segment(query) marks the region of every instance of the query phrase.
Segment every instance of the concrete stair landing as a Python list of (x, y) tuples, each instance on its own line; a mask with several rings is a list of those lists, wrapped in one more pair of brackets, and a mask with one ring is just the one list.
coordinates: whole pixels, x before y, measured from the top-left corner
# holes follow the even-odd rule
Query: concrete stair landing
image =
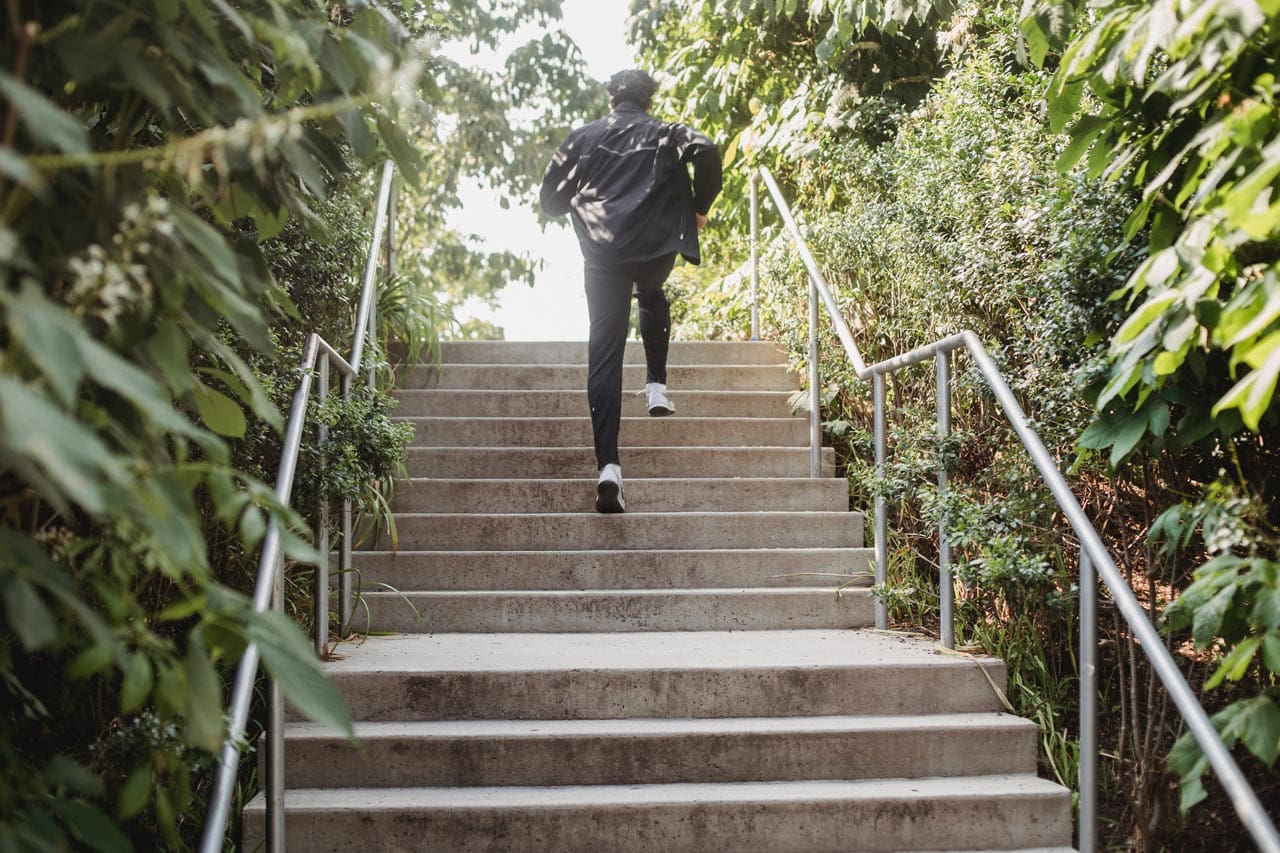
[[(286, 732), (286, 833), (290, 849), (309, 851), (1064, 851), (1071, 845), (1070, 792), (1037, 777), (1035, 725), (1002, 712), (992, 684), (1005, 685), (1001, 660), (941, 654), (927, 638), (872, 630), (871, 553), (828, 449), (822, 455), (823, 478), (810, 479), (807, 421), (789, 408), (798, 383), (779, 350), (765, 343), (673, 343), (669, 379), (677, 415), (653, 420), (643, 410), (643, 352), (628, 344), (621, 446), (627, 514), (604, 517), (593, 512), (595, 468), (585, 391), (584, 343), (446, 343), (441, 364), (401, 369), (398, 416), (415, 426), (416, 440), (394, 502), (399, 543), (378, 542), (356, 557), (364, 592), (356, 627), (372, 636), (343, 644), (327, 668), (357, 719), (357, 748), (292, 713)], [(244, 850), (262, 848), (264, 802), (260, 795), (245, 808)]]

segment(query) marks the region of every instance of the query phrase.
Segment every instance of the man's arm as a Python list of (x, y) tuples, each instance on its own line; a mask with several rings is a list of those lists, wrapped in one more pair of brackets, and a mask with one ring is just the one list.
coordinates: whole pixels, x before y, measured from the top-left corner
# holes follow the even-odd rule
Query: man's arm
[(693, 194), (695, 211), (699, 219), (699, 227), (705, 224), (706, 218), (712, 204), (722, 189), (722, 161), (717, 148), (710, 138), (690, 128), (683, 127), (682, 141), (680, 153), (680, 162), (693, 164)]
[(560, 147), (548, 166), (541, 185), (540, 200), (542, 208), (547, 215), (557, 217), (567, 214), (571, 208), (571, 203), (578, 190), (578, 183), (576, 179), (579, 146), (575, 134), (571, 134)]

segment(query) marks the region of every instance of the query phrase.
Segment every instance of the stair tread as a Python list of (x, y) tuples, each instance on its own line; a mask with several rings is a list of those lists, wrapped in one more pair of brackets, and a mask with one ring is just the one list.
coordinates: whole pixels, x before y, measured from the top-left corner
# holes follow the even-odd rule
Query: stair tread
[[(601, 736), (608, 737), (670, 736), (688, 734), (746, 734), (859, 733), (909, 730), (963, 733), (975, 729), (1034, 729), (1030, 721), (1001, 712), (987, 712), (920, 714), (882, 714), (772, 717), (506, 720), (385, 721), (356, 721), (354, 730), (358, 740), (446, 737), (452, 738)], [(286, 725), (285, 736), (293, 740), (346, 740), (327, 726), (315, 723), (294, 722)]]
[[(797, 597), (818, 595), (835, 598), (837, 594), (834, 587), (780, 587), (669, 588), (627, 588), (492, 590), (419, 590), (409, 589), (364, 591), (362, 595), (370, 600), (398, 598), (404, 596), (424, 598), (466, 598), (492, 600), (515, 598), (567, 599), (589, 597), (621, 599), (643, 597), (653, 598), (674, 597), (737, 597), (750, 598), (766, 594), (777, 597)], [(859, 587), (841, 591), (838, 595), (870, 596), (869, 588)]]
[[(354, 554), (354, 564), (366, 581), (384, 582), (398, 588), (457, 590), (638, 589), (669, 587), (711, 589), (809, 587), (825, 585), (829, 589), (844, 582), (869, 586), (873, 549), (862, 547), (747, 549), (736, 547), (708, 551), (703, 549), (565, 550), (444, 550), (404, 548), (397, 551), (364, 551)], [(338, 565), (337, 554), (330, 556), (330, 567)]]
[[(1057, 799), (1070, 796), (1065, 788), (1031, 774), (891, 779), (601, 785), (290, 789), (287, 804), (289, 811), (344, 809), (365, 811), (392, 810), (513, 808), (533, 805), (548, 808), (580, 809), (596, 805), (635, 805), (653, 803), (699, 803), (836, 802), (884, 800), (989, 800), (1002, 797), (1024, 797)], [(261, 794), (245, 807), (249, 810), (266, 809)]]
[[(783, 518), (802, 516), (825, 519), (836, 518), (859, 518), (863, 513), (840, 510), (806, 510), (796, 511), (774, 510), (697, 510), (681, 512), (630, 512), (598, 518), (602, 522), (628, 523), (628, 519), (644, 520), (676, 516), (686, 519), (701, 517), (718, 518), (749, 516), (760, 518), (772, 517)], [(481, 518), (531, 519), (532, 518), (581, 520), (583, 514), (575, 512), (505, 512), (483, 513), (417, 512), (394, 512), (396, 518), (454, 518), (474, 521)]]
[(395, 637), (372, 637), (344, 652), (345, 657), (323, 664), (330, 673), (511, 672), (583, 670), (737, 669), (756, 670), (768, 668), (841, 669), (875, 666), (942, 668), (998, 667), (1003, 678), (1003, 663), (993, 658), (941, 655), (933, 641), (909, 635), (860, 629), (793, 629), (752, 631), (659, 631), (644, 633), (547, 633), (403, 635)]
[[(519, 361), (489, 362), (442, 361), (438, 365), (425, 363), (403, 366), (412, 369), (437, 369), (441, 370), (451, 367), (484, 368), (503, 369), (510, 368), (533, 369), (558, 368), (571, 368), (585, 372), (587, 366), (585, 362), (564, 361), (532, 363)], [(752, 364), (730, 361), (717, 362), (713, 361), (680, 362), (668, 360), (668, 368), (686, 369), (691, 368), (712, 370), (719, 369), (748, 370), (761, 368), (772, 369), (789, 369), (784, 360)], [(623, 363), (625, 368), (645, 368), (643, 360), (628, 360)]]
[[(839, 479), (832, 477), (809, 478), (802, 477), (625, 477), (625, 485), (651, 485), (703, 487), (708, 485), (717, 487), (733, 485), (752, 486), (791, 486), (800, 488), (811, 487), (827, 488), (831, 483), (841, 483)], [(434, 483), (443, 484), (472, 483), (493, 484), (491, 478), (414, 476), (403, 479), (401, 483), (429, 484)], [(539, 478), (515, 477), (504, 480), (505, 483), (523, 484), (596, 483), (596, 477), (581, 476), (577, 477)]]
[[(740, 586), (736, 587), (655, 587), (622, 589), (610, 588), (551, 589), (497, 590), (369, 590), (361, 593), (365, 596), (396, 596), (402, 594), (417, 594), (433, 596), (457, 596), (461, 595), (485, 598), (501, 597), (505, 595), (520, 596), (539, 596), (559, 598), (566, 598), (584, 595), (594, 595), (616, 597), (631, 597), (641, 595), (668, 596), (675, 595), (757, 595), (761, 593), (784, 595), (809, 595), (813, 594), (834, 595), (836, 591), (831, 587), (816, 586), (812, 587), (797, 586), (781, 587)], [(868, 590), (862, 589), (857, 592), (869, 594)]]
[[(677, 549), (639, 549), (621, 552), (611, 549), (589, 549), (577, 550), (565, 549), (503, 550), (482, 549), (474, 550), (452, 550), (400, 548), (396, 550), (364, 550), (355, 552), (358, 557), (410, 558), (416, 555), (432, 555), (454, 557), (462, 555), (500, 555), (504, 557), (523, 555), (572, 556), (576, 558), (624, 554), (629, 557), (649, 553), (668, 557), (703, 554), (706, 549), (695, 548)], [(716, 552), (722, 554), (735, 552), (771, 555), (781, 557), (810, 554), (843, 554), (865, 556), (873, 555), (874, 549), (870, 547), (805, 547), (791, 548), (766, 548), (724, 549)]]
[[(435, 415), (393, 416), (391, 420), (402, 422), (435, 421), (466, 423), (504, 422), (508, 421), (562, 423), (590, 423), (590, 413), (585, 413), (579, 416), (545, 416), (539, 415), (517, 416), (465, 416)], [(683, 415), (678, 413), (664, 418), (655, 418), (648, 416), (625, 416), (620, 419), (624, 427), (629, 423), (655, 423), (667, 425), (675, 421), (683, 423), (702, 423), (719, 424), (729, 422), (745, 422), (755, 424), (783, 423), (785, 424), (806, 423), (798, 417), (714, 416)]]

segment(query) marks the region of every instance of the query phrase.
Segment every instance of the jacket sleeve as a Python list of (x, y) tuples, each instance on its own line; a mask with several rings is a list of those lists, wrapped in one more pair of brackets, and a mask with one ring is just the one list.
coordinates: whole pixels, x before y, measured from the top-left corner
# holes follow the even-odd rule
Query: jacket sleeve
[(693, 164), (693, 192), (695, 211), (701, 215), (706, 215), (722, 188), (722, 162), (718, 149), (709, 137), (688, 127), (681, 126), (680, 141), (680, 162)]
[(580, 148), (577, 134), (571, 134), (560, 147), (547, 167), (541, 186), (540, 203), (544, 212), (551, 217), (560, 217), (570, 212), (572, 199), (578, 192), (577, 168)]

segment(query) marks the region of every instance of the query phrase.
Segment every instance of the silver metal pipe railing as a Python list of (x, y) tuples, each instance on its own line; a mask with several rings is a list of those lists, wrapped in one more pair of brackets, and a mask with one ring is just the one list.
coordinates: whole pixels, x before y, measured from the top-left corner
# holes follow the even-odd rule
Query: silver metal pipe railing
[[(303, 376), (292, 399), (275, 486), (275, 497), (282, 506), (290, 504), (314, 381), (317, 385), (316, 397), (321, 403), (329, 396), (331, 371), (340, 373), (342, 397), (349, 399), (360, 372), (366, 341), (376, 336), (376, 292), (384, 235), (393, 235), (395, 169), (389, 160), (382, 169), (373, 237), (359, 301), (351, 359), (345, 359), (315, 332), (308, 336), (300, 365)], [(219, 853), (224, 846), (240, 759), (240, 744), (245, 734), (260, 661), (258, 646), (250, 642), (237, 666), (229, 708), (228, 736), (220, 752), (206, 819), (199, 846), (200, 853)], [(284, 798), (284, 706), (278, 684), (272, 678), (268, 687), (265, 782), (267, 851), (280, 853), (285, 850)], [(253, 601), (256, 612), (284, 608), (284, 565), (278, 518), (273, 514), (269, 519), (260, 554)], [(314, 644), (318, 656), (324, 655), (329, 633), (328, 609), (330, 524), (327, 501), (322, 494), (317, 521), (316, 540), (319, 552), (314, 589)], [(340, 631), (346, 631), (353, 608), (351, 577), (352, 505), (344, 500), (338, 580)], [(382, 271), (389, 274), (395, 255), (389, 250)], [(319, 423), (316, 439), (322, 446), (328, 431)], [(369, 369), (370, 387), (375, 377)]]
[(751, 341), (760, 341), (759, 306), (759, 260), (760, 250), (758, 237), (759, 229), (759, 194), (760, 172), (752, 172), (750, 179), (750, 230), (752, 237), (750, 241), (751, 321)]
[[(967, 350), (1080, 543), (1080, 765), (1079, 776), (1080, 802), (1078, 840), (1081, 853), (1096, 851), (1097, 809), (1097, 582), (1100, 578), (1227, 793), (1240, 820), (1262, 853), (1280, 853), (1280, 835), (1196, 696), (1059, 469), (979, 337), (966, 330), (867, 367), (780, 188), (768, 169), (761, 165), (750, 183), (754, 206), (758, 183), (764, 182), (808, 272), (811, 301), (815, 290), (858, 377), (872, 381), (876, 473), (882, 480), (887, 462), (885, 376), (901, 369), (932, 360), (936, 369), (938, 430), (940, 443), (951, 433), (951, 352)], [(954, 648), (954, 589), (946, 529), (948, 520), (944, 510), (939, 522), (940, 604), (943, 645)], [(887, 578), (887, 522), (884, 496), (878, 489), (875, 501), (875, 582), (883, 585)], [(811, 400), (815, 399), (817, 350), (815, 330), (810, 331), (810, 366)], [(944, 507), (949, 485), (944, 456), (939, 459), (938, 484)], [(876, 627), (885, 628), (887, 621), (884, 604), (876, 602)], [(759, 243), (759, 218), (752, 216), (752, 246)], [(817, 323), (811, 309), (810, 323)]]

